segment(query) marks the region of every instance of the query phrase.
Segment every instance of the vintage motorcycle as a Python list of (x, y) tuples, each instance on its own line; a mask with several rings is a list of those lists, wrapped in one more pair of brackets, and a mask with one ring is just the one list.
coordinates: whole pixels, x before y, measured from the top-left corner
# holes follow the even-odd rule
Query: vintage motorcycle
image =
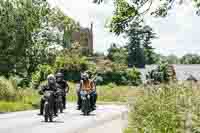
[(64, 91), (62, 89), (58, 88), (56, 94), (56, 104), (57, 108), (60, 113), (63, 113), (64, 105), (63, 106), (63, 101), (62, 97), (64, 96)]
[(52, 122), (53, 121), (54, 107), (55, 101), (54, 103), (55, 98), (54, 93), (56, 92), (50, 91), (45, 91), (44, 96), (45, 103), (44, 104), (44, 118), (45, 122), (49, 122), (48, 121)]
[(88, 116), (92, 110), (91, 102), (91, 98), (90, 93), (89, 93), (86, 91), (82, 91), (80, 92), (82, 104), (81, 105), (81, 110), (83, 113), (83, 115)]

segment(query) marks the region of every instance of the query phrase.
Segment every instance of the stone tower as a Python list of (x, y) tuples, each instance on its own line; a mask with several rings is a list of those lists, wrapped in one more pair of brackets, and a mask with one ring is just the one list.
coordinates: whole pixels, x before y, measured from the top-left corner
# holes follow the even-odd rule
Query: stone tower
[(79, 42), (81, 46), (83, 51), (85, 51), (89, 54), (93, 54), (93, 23), (91, 23), (90, 28), (88, 28), (80, 27), (80, 30), (72, 33), (72, 40), (70, 41), (75, 42)]

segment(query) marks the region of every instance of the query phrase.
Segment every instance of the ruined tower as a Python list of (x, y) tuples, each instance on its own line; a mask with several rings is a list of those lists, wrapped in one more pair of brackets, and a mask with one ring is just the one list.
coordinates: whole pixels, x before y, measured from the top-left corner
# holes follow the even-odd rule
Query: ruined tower
[(93, 54), (93, 23), (91, 23), (90, 28), (88, 28), (80, 27), (80, 30), (78, 31), (73, 32), (72, 35), (72, 40), (70, 41), (74, 42), (78, 42), (81, 46), (83, 52), (84, 50), (84, 53)]

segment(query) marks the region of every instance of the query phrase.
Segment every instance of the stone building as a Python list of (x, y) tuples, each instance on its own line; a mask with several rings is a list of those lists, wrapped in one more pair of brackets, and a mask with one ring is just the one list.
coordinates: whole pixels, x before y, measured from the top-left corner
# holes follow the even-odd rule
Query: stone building
[(81, 46), (83, 54), (84, 53), (88, 55), (88, 54), (92, 54), (93, 52), (93, 23), (91, 23), (91, 27), (89, 28), (80, 27), (79, 31), (76, 31), (72, 33), (72, 37), (71, 40), (73, 42), (78, 42)]

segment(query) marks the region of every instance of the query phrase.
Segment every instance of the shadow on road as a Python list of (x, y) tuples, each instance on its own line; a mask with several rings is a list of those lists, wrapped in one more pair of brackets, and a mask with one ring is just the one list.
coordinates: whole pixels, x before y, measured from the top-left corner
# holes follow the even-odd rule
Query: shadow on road
[(40, 122), (47, 123), (64, 123), (64, 121), (58, 121), (48, 122), (42, 121)]
[(92, 116), (96, 116), (96, 114), (90, 114), (87, 116), (83, 115), (85, 114), (81, 114), (79, 115), (87, 117)]

